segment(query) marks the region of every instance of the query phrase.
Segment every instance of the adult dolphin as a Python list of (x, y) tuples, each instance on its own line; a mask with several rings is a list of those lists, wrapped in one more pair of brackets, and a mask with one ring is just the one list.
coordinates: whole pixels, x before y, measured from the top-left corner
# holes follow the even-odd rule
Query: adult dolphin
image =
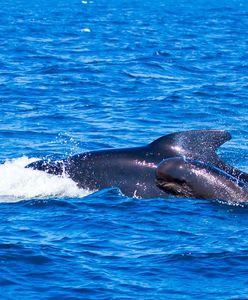
[(77, 183), (79, 187), (91, 190), (97, 190), (112, 187), (118, 187), (127, 196), (135, 196), (144, 198), (163, 197), (168, 196), (155, 185), (155, 171), (159, 163), (164, 159), (177, 156), (185, 156), (189, 158), (208, 162), (224, 170), (234, 176), (239, 176), (248, 181), (248, 175), (221, 161), (215, 151), (225, 142), (231, 139), (231, 135), (227, 132), (222, 130), (192, 130), (170, 134), (159, 138), (146, 146), (142, 147), (93, 151), (75, 155), (59, 161), (42, 160), (29, 164), (27, 167), (46, 172), (50, 174), (60, 175), (65, 174)]
[(166, 192), (180, 197), (204, 199), (218, 199), (237, 203), (248, 202), (248, 185), (220, 169), (208, 163), (180, 157), (172, 157), (174, 158), (169, 158), (160, 163), (156, 171), (156, 185)]

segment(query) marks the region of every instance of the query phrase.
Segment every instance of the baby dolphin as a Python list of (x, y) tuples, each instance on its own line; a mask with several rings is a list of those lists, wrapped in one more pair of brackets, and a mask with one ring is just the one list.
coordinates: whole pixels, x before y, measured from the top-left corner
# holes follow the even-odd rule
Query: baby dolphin
[(167, 158), (159, 164), (156, 171), (156, 185), (167, 193), (170, 193), (179, 197), (205, 199), (218, 199), (237, 203), (248, 202), (248, 185), (222, 170), (208, 163), (204, 163), (200, 161), (179, 157)]

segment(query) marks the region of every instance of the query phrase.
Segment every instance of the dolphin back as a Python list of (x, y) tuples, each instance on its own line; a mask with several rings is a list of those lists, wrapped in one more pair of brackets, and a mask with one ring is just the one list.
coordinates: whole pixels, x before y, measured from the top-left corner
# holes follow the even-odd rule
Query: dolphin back
[(164, 136), (152, 142), (149, 146), (157, 151), (162, 153), (171, 154), (168, 156), (183, 156), (194, 159), (199, 159), (213, 163), (216, 163), (219, 159), (219, 158), (216, 152), (219, 147), (227, 141), (231, 139), (231, 136), (229, 132), (222, 130), (194, 130), (190, 131), (179, 132), (175, 133)]
[(153, 149), (162, 153), (167, 153), (166, 157), (181, 156), (196, 160), (203, 161), (206, 163), (209, 163), (221, 169), (230, 175), (248, 184), (248, 174), (232, 166), (220, 159), (216, 152), (220, 146), (231, 139), (231, 134), (224, 130), (194, 130), (190, 131), (179, 132), (175, 133), (164, 136), (152, 142), (149, 146)]

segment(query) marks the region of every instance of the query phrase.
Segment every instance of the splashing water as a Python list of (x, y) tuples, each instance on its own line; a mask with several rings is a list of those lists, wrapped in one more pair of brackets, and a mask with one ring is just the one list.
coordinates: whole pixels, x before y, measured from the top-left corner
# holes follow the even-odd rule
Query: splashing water
[(26, 168), (24, 167), (38, 159), (36, 158), (20, 157), (20, 158), (5, 161), (0, 167), (0, 202), (15, 202), (26, 199), (41, 198), (54, 197), (83, 197), (91, 193), (89, 190), (79, 189), (75, 182), (65, 176), (56, 176), (39, 171)]

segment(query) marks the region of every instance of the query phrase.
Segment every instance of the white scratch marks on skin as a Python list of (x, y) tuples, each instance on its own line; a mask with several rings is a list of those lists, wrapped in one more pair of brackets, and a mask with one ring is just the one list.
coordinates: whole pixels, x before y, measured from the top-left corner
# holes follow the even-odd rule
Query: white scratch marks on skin
[(183, 149), (179, 146), (171, 146), (171, 149), (177, 152), (181, 152), (180, 153), (184, 151), (184, 149)]
[(176, 151), (174, 152), (178, 154), (178, 155), (186, 157), (188, 155), (188, 151), (181, 147), (177, 145), (175, 146), (172, 145), (170, 148), (172, 149), (170, 150)]
[(136, 165), (137, 165), (149, 168), (155, 168), (153, 169), (157, 168), (157, 165), (153, 163), (146, 162), (145, 160), (141, 161), (137, 160), (135, 161)]
[(145, 191), (147, 188), (146, 184), (142, 182), (143, 183), (137, 182), (136, 185), (138, 187), (140, 187), (144, 189)]

